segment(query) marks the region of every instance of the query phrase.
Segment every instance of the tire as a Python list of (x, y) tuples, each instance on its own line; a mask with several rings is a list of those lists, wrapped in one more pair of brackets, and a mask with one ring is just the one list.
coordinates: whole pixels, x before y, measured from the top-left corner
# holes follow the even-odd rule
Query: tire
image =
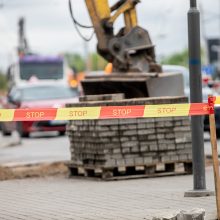
[(2, 135), (5, 136), (11, 136), (12, 134), (12, 132), (6, 131), (2, 131)]
[(12, 132), (11, 131), (7, 131), (4, 125), (2, 123), (1, 125), (2, 135), (5, 136), (11, 136)]
[(217, 129), (216, 131), (216, 135), (217, 139), (220, 139), (220, 129)]
[(59, 131), (59, 136), (65, 136), (66, 132), (64, 131)]
[(27, 138), (31, 135), (30, 134), (29, 132), (24, 132), (22, 127), (22, 123), (21, 122), (17, 122), (16, 125), (17, 132), (19, 133), (20, 137), (24, 137)]
[(28, 138), (30, 137), (30, 133), (23, 132), (21, 135), (21, 137)]

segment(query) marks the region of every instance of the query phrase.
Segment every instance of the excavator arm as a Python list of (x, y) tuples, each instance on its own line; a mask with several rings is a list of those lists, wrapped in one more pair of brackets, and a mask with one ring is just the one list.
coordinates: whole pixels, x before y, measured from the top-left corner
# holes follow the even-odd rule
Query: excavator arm
[[(136, 5), (141, 1), (137, 0), (121, 0), (117, 1), (114, 5), (110, 7), (108, 0), (85, 0), (88, 11), (97, 37), (98, 41), (97, 49), (100, 55), (104, 57), (107, 61), (112, 63), (114, 72), (161, 72), (161, 67), (155, 61), (155, 57), (154, 46), (153, 46), (149, 35), (147, 31), (142, 28), (138, 26), (136, 11)], [(114, 32), (114, 26), (115, 22), (120, 15), (124, 15), (124, 21), (125, 25), (116, 35)]]
[[(97, 51), (109, 62), (113, 64), (113, 74), (101, 76), (92, 75), (88, 75), (85, 79), (81, 81), (82, 88), (85, 95), (93, 95), (106, 94), (123, 93), (126, 98), (157, 97), (174, 95), (179, 96), (183, 95), (183, 80), (181, 74), (176, 74), (162, 73), (162, 67), (155, 62), (155, 55), (154, 46), (151, 41), (149, 33), (138, 25), (136, 10), (136, 5), (141, 1), (137, 0), (119, 0), (112, 6), (110, 6), (108, 0), (85, 0), (88, 11), (98, 40)], [(124, 24), (117, 34), (115, 32), (114, 27), (117, 20), (121, 14), (124, 18)]]

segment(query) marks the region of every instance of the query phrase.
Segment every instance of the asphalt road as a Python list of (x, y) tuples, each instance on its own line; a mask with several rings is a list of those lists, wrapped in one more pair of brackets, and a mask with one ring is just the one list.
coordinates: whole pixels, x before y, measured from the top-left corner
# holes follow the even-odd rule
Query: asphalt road
[[(57, 136), (57, 133), (51, 132), (53, 133), (48, 133), (38, 133), (34, 134), (29, 138), (23, 138), (20, 144), (14, 146), (4, 147), (0, 148), (0, 165), (4, 165), (8, 166), (19, 165), (32, 164), (46, 162), (53, 162), (66, 161), (70, 159), (69, 146), (68, 136)], [(15, 137), (11, 137), (12, 140)]]

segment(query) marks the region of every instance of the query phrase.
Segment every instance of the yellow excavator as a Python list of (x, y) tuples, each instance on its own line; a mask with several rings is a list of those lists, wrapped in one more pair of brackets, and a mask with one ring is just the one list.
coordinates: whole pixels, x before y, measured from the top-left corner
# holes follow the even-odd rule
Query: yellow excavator
[[(91, 19), (98, 42), (97, 49), (98, 53), (113, 65), (113, 72), (111, 75), (103, 76), (88, 76), (82, 81), (82, 85), (85, 95), (91, 95), (115, 93), (124, 93), (126, 98), (148, 97), (178, 95), (183, 95), (183, 80), (181, 74), (168, 74), (162, 73), (162, 69), (160, 65), (156, 63), (154, 46), (150, 38), (148, 31), (142, 28), (138, 25), (136, 7), (140, 0), (118, 0), (114, 5), (110, 6), (108, 0), (85, 0), (86, 5)], [(119, 16), (123, 15), (125, 25), (116, 34), (114, 29), (115, 23)], [(72, 12), (71, 0), (69, 0), (70, 6), (70, 12)]]
[[(154, 47), (152, 44), (150, 37), (147, 31), (142, 28), (138, 26), (136, 11), (135, 7), (139, 2), (139, 0), (121, 0), (117, 2), (111, 7), (109, 5), (108, 0), (86, 0), (86, 4), (93, 24), (98, 41), (98, 45), (97, 49), (100, 55), (101, 55), (108, 61), (113, 64), (113, 71), (116, 72), (161, 72), (161, 67), (155, 62), (155, 58)], [(124, 15), (124, 19), (125, 25), (117, 34), (114, 34), (114, 26), (115, 22), (120, 15)]]

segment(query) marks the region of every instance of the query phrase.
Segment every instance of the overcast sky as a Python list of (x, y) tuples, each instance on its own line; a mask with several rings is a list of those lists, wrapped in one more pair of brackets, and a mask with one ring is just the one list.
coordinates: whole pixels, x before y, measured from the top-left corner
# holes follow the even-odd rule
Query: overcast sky
[[(85, 44), (75, 30), (69, 14), (68, 5), (68, 0), (0, 0), (0, 69), (5, 69), (8, 64), (13, 60), (18, 39), (17, 34), (18, 30), (17, 23), (19, 17), (23, 16), (26, 20), (26, 33), (28, 41), (32, 51), (44, 54), (59, 54), (65, 52), (79, 53), (84, 54)], [(187, 15), (190, 0), (142, 0), (137, 8), (138, 14), (139, 25), (148, 30), (152, 40), (156, 47), (156, 53), (158, 57), (170, 54), (181, 50), (187, 47)], [(204, 11), (202, 17), (205, 21), (202, 26), (202, 34), (205, 33), (206, 37), (218, 37), (220, 34), (220, 0), (197, 0), (199, 7), (201, 4)], [(78, 21), (84, 24), (91, 24), (87, 11), (84, 0), (72, 0), (73, 10)], [(95, 51), (96, 40), (95, 35), (89, 45), (90, 51)], [(90, 31), (82, 29), (82, 33), (89, 37)], [(122, 23), (119, 19), (117, 23), (117, 30)], [(116, 0), (108, 0), (112, 4)]]

